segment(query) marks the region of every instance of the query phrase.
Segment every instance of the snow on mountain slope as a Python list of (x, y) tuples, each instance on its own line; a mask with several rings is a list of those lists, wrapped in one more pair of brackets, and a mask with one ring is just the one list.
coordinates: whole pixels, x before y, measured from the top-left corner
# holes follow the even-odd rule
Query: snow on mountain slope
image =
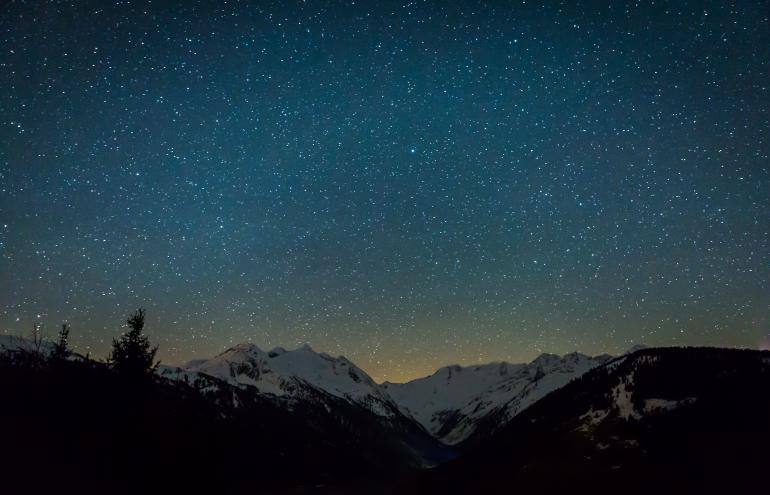
[(209, 375), (235, 384), (255, 387), (259, 392), (284, 397), (301, 397), (306, 386), (366, 407), (379, 416), (390, 416), (396, 407), (386, 392), (373, 381), (371, 377), (344, 357), (333, 357), (325, 353), (317, 353), (308, 345), (289, 351), (279, 347), (269, 351), (264, 351), (252, 344), (239, 344), (208, 360), (197, 360), (182, 367), (184, 371)]
[(549, 393), (563, 386), (572, 379), (607, 361), (609, 356), (591, 357), (573, 352), (562, 357), (551, 354), (544, 354), (527, 364), (496, 363), (469, 367), (452, 366), (440, 369), (434, 375), (402, 384), (385, 383), (383, 386), (405, 413), (410, 415), (437, 438), (450, 445), (459, 443), (475, 432), (480, 422), (486, 418), (496, 415), (495, 424), (501, 425), (533, 403)]
[(297, 401), (309, 394), (307, 387), (362, 406), (379, 416), (390, 417), (396, 412), (408, 416), (445, 444), (453, 445), (469, 438), (486, 419), (486, 428), (496, 428), (542, 397), (609, 359), (609, 356), (590, 357), (577, 353), (560, 356), (545, 353), (528, 364), (495, 363), (465, 367), (455, 365), (442, 368), (430, 376), (402, 384), (386, 382), (380, 386), (367, 374), (344, 357), (333, 357), (325, 353), (317, 353), (307, 345), (289, 351), (278, 347), (267, 352), (252, 344), (239, 344), (208, 360), (195, 360), (181, 367), (161, 370), (162, 375), (191, 382), (201, 375), (214, 377), (235, 385), (254, 387), (261, 393)]
[(667, 493), (763, 493), (767, 491), (766, 468), (770, 462), (767, 446), (770, 442), (770, 393), (770, 353), (748, 349), (690, 348), (673, 347), (638, 350), (597, 367), (533, 404), (489, 437), (471, 438), (464, 455), (454, 462), (425, 473), (413, 491), (399, 488), (401, 493), (439, 494), (496, 493), (511, 492), (511, 486), (524, 493), (546, 493), (589, 492), (593, 494), (650, 493), (663, 491)]
[(547, 394), (565, 385), (573, 379), (606, 362), (612, 358), (608, 355), (603, 355), (592, 357), (578, 353), (570, 353), (561, 357), (549, 354), (543, 354), (528, 365), (529, 374), (532, 378), (531, 382), (520, 389), (513, 399), (507, 403), (506, 407), (510, 418)]
[(395, 383), (385, 382), (383, 386), (403, 411), (410, 415), (435, 435), (441, 427), (440, 419), (436, 417), (437, 412), (457, 410), (470, 403), (489, 390), (493, 390), (521, 370), (526, 365), (501, 362), (467, 367), (456, 365), (441, 368), (432, 375), (405, 383)]
[[(221, 384), (213, 378), (241, 387), (252, 387), (260, 393), (295, 402), (304, 398), (318, 400), (318, 393), (329, 395), (363, 407), (381, 417), (407, 416), (445, 444), (454, 445), (474, 434), (482, 424), (485, 432), (494, 431), (533, 403), (577, 377), (608, 360), (609, 356), (590, 357), (579, 353), (568, 354), (562, 357), (551, 354), (543, 354), (529, 364), (494, 363), (464, 367), (455, 365), (441, 368), (432, 375), (402, 384), (386, 382), (380, 386), (367, 374), (346, 358), (316, 352), (308, 345), (289, 351), (279, 346), (266, 352), (251, 343), (237, 345), (210, 359), (197, 359), (180, 367), (160, 366), (157, 371), (159, 375), (172, 380), (183, 381), (205, 390), (218, 390)], [(0, 351), (28, 347), (28, 341), (16, 337), (0, 336)]]

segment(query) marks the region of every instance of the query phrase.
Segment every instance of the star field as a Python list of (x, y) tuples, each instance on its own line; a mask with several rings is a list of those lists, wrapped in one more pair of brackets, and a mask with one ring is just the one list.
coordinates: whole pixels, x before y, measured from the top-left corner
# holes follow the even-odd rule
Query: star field
[(635, 344), (759, 346), (770, 332), (770, 9), (766, 2), (240, 2), (15, 2), (5, 5), (0, 20), (0, 333), (27, 334), (36, 322), (52, 335), (62, 320), (71, 323), (76, 349), (103, 357), (126, 315), (138, 305), (148, 308), (148, 333), (166, 363), (213, 355), (232, 343), (252, 341), (265, 348), (310, 343), (315, 349), (348, 356), (378, 379), (403, 380), (451, 363), (530, 360), (541, 352), (618, 353)]

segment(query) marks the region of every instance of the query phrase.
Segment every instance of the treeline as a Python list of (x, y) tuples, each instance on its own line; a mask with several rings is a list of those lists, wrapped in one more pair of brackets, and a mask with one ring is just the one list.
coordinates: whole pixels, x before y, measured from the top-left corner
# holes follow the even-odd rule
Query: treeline
[(410, 457), (402, 454), (390, 431), (383, 428), (374, 417), (346, 401), (318, 393), (318, 401), (305, 401), (288, 406), (278, 398), (267, 398), (253, 389), (238, 387), (212, 377), (201, 377), (201, 383), (168, 378), (157, 372), (156, 349), (144, 333), (145, 311), (139, 310), (128, 317), (128, 331), (114, 339), (109, 357), (102, 361), (79, 355), (70, 348), (71, 329), (64, 324), (55, 343), (26, 339), (0, 355), (0, 494), (70, 493), (97, 494), (184, 493), (299, 493), (361, 477), (387, 476), (409, 468)]
[[(137, 380), (152, 376), (160, 361), (155, 360), (159, 346), (152, 346), (144, 331), (146, 311), (140, 307), (126, 320), (129, 330), (113, 340), (111, 352), (103, 363), (113, 371), (126, 378)], [(2, 357), (9, 360), (18, 365), (36, 366), (51, 365), (59, 367), (71, 361), (77, 361), (98, 364), (91, 359), (89, 355), (83, 356), (75, 355), (70, 346), (70, 338), (71, 328), (69, 324), (63, 323), (58, 333), (56, 340), (50, 348), (44, 340), (36, 328), (27, 344), (23, 339), (14, 347), (7, 350)]]

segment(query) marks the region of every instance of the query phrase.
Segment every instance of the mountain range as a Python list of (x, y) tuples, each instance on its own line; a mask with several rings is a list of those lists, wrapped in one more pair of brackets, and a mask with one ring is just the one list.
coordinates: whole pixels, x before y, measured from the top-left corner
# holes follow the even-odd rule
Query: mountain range
[(658, 348), (641, 350), (612, 360), (574, 380), (535, 403), (501, 427), (494, 436), (476, 444), (461, 456), (398, 487), (400, 493), (442, 494), (495, 493), (514, 487), (523, 492), (612, 494), (677, 493), (767, 493), (770, 459), (770, 352), (738, 349), (699, 348)]
[[(454, 446), (474, 436), (489, 436), (501, 425), (539, 399), (593, 368), (612, 359), (609, 355), (592, 357), (577, 353), (564, 355), (542, 354), (530, 363), (514, 364), (503, 362), (463, 367), (458, 365), (443, 367), (430, 376), (403, 383), (376, 383), (366, 372), (344, 357), (334, 357), (322, 352), (316, 352), (307, 344), (290, 351), (280, 347), (265, 351), (252, 344), (239, 344), (210, 359), (193, 361), (179, 367), (161, 367), (160, 376), (193, 382), (201, 376), (214, 377), (235, 386), (254, 390), (266, 397), (288, 404), (304, 401), (321, 393), (349, 402), (389, 421), (414, 422), (431, 436), (446, 446)], [(428, 466), (432, 464), (431, 459), (423, 459)]]
[[(0, 344), (0, 423), (7, 425), (0, 464), (9, 474), (4, 485), (24, 491), (50, 493), (62, 477), (85, 493), (141, 493), (152, 483), (152, 492), (416, 494), (495, 493), (512, 489), (542, 493), (762, 493), (770, 457), (770, 352), (711, 348), (635, 348), (618, 357), (543, 354), (527, 364), (496, 363), (441, 368), (431, 375), (404, 383), (376, 383), (366, 372), (344, 357), (335, 357), (309, 348), (263, 350), (252, 344), (239, 344), (211, 358), (156, 368), (155, 379), (141, 389), (125, 382), (104, 364), (75, 354), (68, 362), (51, 365), (23, 356), (48, 353), (51, 347), (2, 336)], [(124, 471), (142, 458), (141, 469)]]

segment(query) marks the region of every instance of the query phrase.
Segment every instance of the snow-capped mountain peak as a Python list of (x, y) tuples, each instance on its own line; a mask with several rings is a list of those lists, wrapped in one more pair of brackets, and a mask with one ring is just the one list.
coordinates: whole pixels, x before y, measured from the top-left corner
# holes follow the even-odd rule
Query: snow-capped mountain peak
[(590, 357), (576, 352), (561, 356), (545, 353), (527, 364), (514, 364), (503, 362), (464, 367), (454, 365), (440, 369), (431, 376), (402, 384), (386, 383), (382, 385), (404, 412), (410, 415), (436, 437), (449, 444), (458, 443), (474, 433), (481, 419), (499, 413), (503, 419), (509, 419), (540, 398), (607, 360), (609, 356)]
[(308, 343), (290, 351), (278, 346), (266, 352), (255, 344), (245, 343), (233, 346), (211, 359), (192, 361), (173, 373), (178, 375), (201, 374), (212, 376), (242, 387), (254, 387), (261, 393), (295, 401), (321, 393), (330, 395), (365, 408), (378, 415), (387, 417), (397, 413), (410, 417), (435, 437), (448, 444), (460, 443), (474, 433), (485, 418), (497, 417), (496, 421), (486, 423), (501, 424), (547, 394), (609, 359), (609, 356), (592, 357), (575, 352), (561, 356), (544, 352), (528, 364), (501, 362), (469, 366), (451, 365), (440, 368), (432, 375), (405, 383), (376, 383), (367, 373), (343, 356), (334, 357), (324, 352), (316, 352)]
[[(308, 343), (290, 351), (282, 347), (275, 347), (267, 351), (252, 343), (241, 343), (227, 349), (210, 359), (196, 359), (179, 367), (161, 366), (157, 372), (165, 378), (199, 384), (204, 389), (218, 390), (217, 379), (242, 388), (246, 387), (290, 404), (306, 400), (325, 402), (329, 397), (362, 407), (380, 417), (406, 416), (405, 420), (416, 422), (436, 438), (448, 444), (459, 443), (475, 433), (480, 424), (500, 425), (552, 391), (564, 385), (572, 379), (609, 360), (607, 355), (592, 357), (575, 352), (562, 356), (544, 353), (525, 365), (500, 362), (469, 366), (451, 365), (440, 368), (432, 375), (405, 383), (377, 383), (363, 370), (343, 356), (334, 357), (324, 352), (317, 352)], [(0, 351), (24, 348), (29, 343), (24, 339), (0, 337)], [(494, 416), (494, 421), (483, 421)]]
[(226, 350), (210, 360), (192, 362), (184, 367), (184, 371), (201, 373), (219, 378), (238, 385), (256, 387), (260, 392), (280, 396), (296, 397), (302, 395), (304, 387), (308, 386), (325, 393), (376, 409), (379, 412), (385, 414), (384, 410), (372, 403), (388, 401), (388, 397), (366, 372), (356, 366), (344, 356), (334, 357), (328, 354), (316, 352), (310, 345), (305, 344), (293, 350), (276, 347), (269, 351), (264, 351), (254, 344), (240, 344)]

